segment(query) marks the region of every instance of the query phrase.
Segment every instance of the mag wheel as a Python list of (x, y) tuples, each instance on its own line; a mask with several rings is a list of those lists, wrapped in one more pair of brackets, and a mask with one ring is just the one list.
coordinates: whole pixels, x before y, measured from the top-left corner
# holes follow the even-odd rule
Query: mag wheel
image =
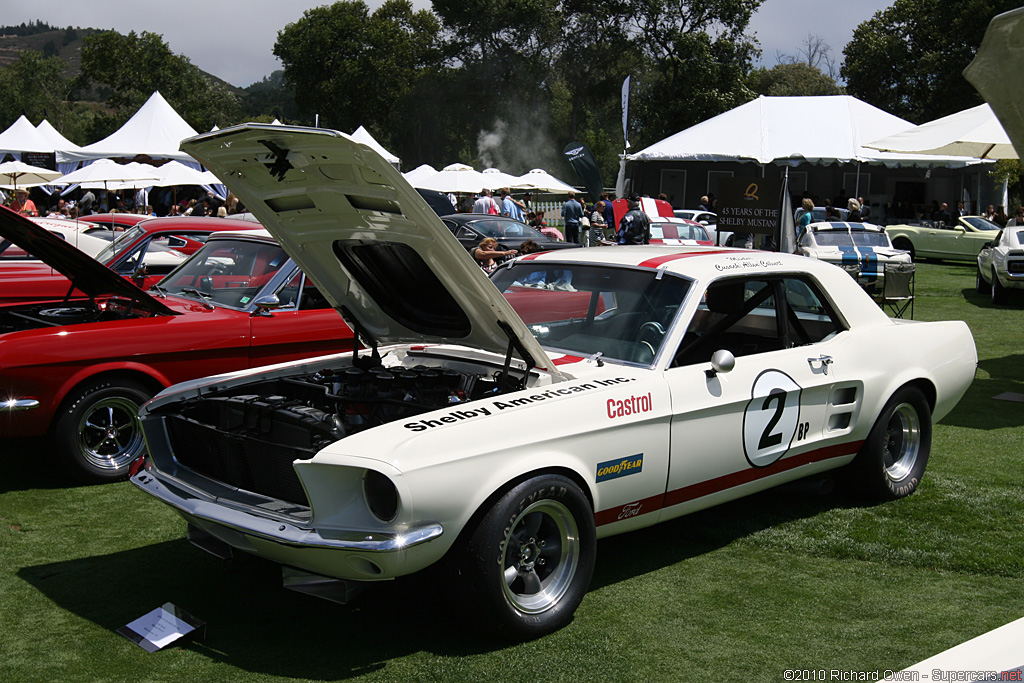
[(105, 482), (126, 478), (130, 463), (144, 451), (144, 441), (138, 418), (139, 407), (152, 395), (142, 385), (126, 379), (100, 381), (85, 385), (70, 395), (56, 422), (54, 429), (54, 440), (70, 473), (80, 480), (91, 482)]
[(481, 621), (490, 625), (501, 636), (518, 640), (533, 638), (554, 631), (568, 623), (584, 596), (591, 578), (596, 554), (596, 536), (592, 508), (575, 482), (559, 475), (544, 475), (527, 481), (506, 492), (485, 515), (467, 542), (464, 573), (469, 584), (470, 608), (483, 613)]
[(930, 452), (932, 424), (930, 408), (922, 392), (914, 387), (907, 386), (900, 389), (888, 401), (873, 427), (853, 464), (855, 478), (862, 492), (871, 497), (886, 500), (893, 500), (910, 495), (916, 489), (925, 470)]

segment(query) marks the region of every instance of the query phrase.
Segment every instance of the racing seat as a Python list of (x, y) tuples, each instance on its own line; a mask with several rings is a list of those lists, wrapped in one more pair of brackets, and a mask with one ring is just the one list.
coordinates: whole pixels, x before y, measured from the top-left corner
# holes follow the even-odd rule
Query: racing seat
[(904, 318), (907, 311), (911, 312), (909, 316), (913, 320), (913, 306), (915, 295), (915, 281), (916, 265), (912, 263), (886, 263), (884, 269), (885, 273), (880, 302), (881, 308), (890, 310), (895, 318)]

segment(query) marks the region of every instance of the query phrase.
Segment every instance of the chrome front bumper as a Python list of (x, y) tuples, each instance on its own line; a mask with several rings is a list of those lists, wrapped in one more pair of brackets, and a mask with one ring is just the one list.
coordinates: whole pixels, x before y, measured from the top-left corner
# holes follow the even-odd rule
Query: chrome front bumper
[(205, 500), (190, 494), (170, 482), (162, 481), (150, 471), (142, 470), (130, 480), (137, 487), (176, 509), (187, 517), (220, 526), (245, 536), (295, 548), (362, 552), (367, 553), (391, 553), (405, 550), (441, 536), (444, 528), (439, 524), (431, 524), (397, 533), (386, 533), (331, 529), (329, 534), (276, 520), (271, 520), (229, 507), (212, 500)]
[(40, 402), (35, 399), (27, 398), (25, 399), (12, 399), (0, 401), (0, 412), (15, 412), (35, 409), (40, 406)]

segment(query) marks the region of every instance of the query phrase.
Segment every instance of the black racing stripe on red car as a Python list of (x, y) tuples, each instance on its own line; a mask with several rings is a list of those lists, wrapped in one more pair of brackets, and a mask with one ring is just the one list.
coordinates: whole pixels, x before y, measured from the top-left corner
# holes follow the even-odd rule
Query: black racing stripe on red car
[(640, 267), (656, 268), (666, 263), (685, 258), (713, 255), (716, 254), (733, 253), (737, 250), (731, 249), (717, 249), (707, 251), (680, 253), (664, 255), (639, 263)]
[(666, 507), (677, 505), (799, 467), (822, 461), (854, 454), (861, 449), (864, 441), (857, 441), (817, 449), (782, 459), (770, 466), (762, 468), (749, 468), (670, 491), (663, 495), (652, 496), (642, 500), (603, 510), (595, 513), (595, 525), (600, 526), (618, 521), (625, 507), (634, 506), (639, 508), (634, 516), (652, 513)]

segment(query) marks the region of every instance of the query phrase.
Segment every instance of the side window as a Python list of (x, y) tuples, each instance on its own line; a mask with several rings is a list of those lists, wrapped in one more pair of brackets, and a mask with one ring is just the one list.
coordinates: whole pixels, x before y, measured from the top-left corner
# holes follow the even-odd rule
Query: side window
[(276, 293), (282, 305), (297, 304), (298, 310), (318, 310), (331, 308), (330, 304), (313, 282), (300, 271), (296, 272)]
[(476, 239), (478, 235), (468, 228), (464, 227), (460, 227), (456, 233), (456, 237), (461, 239), (464, 238)]
[(727, 350), (737, 357), (769, 352), (822, 342), (846, 328), (812, 281), (793, 276), (776, 278), (728, 279), (712, 283), (705, 292), (676, 354), (673, 365), (678, 366), (709, 362), (712, 354), (719, 349)]

